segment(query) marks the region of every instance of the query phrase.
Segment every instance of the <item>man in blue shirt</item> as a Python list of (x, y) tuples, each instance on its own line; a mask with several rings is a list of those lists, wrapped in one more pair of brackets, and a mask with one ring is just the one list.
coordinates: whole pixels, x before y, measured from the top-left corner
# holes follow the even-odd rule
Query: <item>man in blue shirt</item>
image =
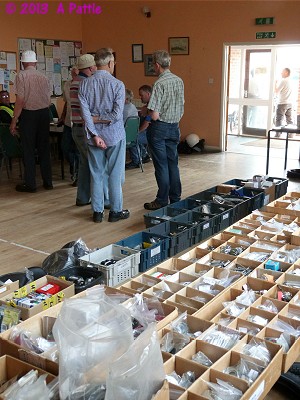
[[(95, 55), (95, 61), (97, 69), (93, 76), (82, 81), (79, 90), (79, 98), (83, 120), (85, 121), (85, 128), (87, 136), (88, 150), (88, 158), (91, 176), (91, 200), (93, 212), (93, 221), (97, 223), (102, 222), (104, 214), (104, 195), (103, 186), (105, 170), (107, 170), (109, 195), (111, 209), (110, 209), (108, 221), (113, 222), (129, 218), (130, 214), (129, 210), (123, 210), (123, 202), (122, 185), (124, 181), (125, 158), (126, 144), (125, 131), (123, 121), (123, 112), (125, 101), (125, 88), (124, 84), (113, 76), (114, 67), (115, 63), (112, 49), (108, 48), (100, 48)], [(98, 116), (99, 123), (94, 122), (95, 116)]]

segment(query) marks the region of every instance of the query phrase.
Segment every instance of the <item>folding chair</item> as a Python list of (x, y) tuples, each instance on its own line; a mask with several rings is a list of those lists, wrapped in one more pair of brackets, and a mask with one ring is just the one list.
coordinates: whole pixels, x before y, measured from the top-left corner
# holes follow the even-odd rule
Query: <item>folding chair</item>
[(0, 174), (2, 173), (3, 165), (6, 165), (7, 176), (9, 179), (9, 173), (12, 169), (11, 160), (17, 158), (19, 163), (20, 177), (22, 177), (22, 162), (23, 154), (20, 142), (18, 137), (11, 135), (9, 127), (9, 124), (0, 124), (0, 151), (1, 159)]
[(140, 118), (137, 116), (132, 116), (127, 118), (125, 122), (126, 142), (126, 149), (133, 147), (136, 147), (138, 152), (139, 162), (140, 168), (141, 166), (141, 171), (144, 172), (143, 170), (143, 166), (141, 154), (140, 147), (138, 143), (138, 136), (139, 132)]

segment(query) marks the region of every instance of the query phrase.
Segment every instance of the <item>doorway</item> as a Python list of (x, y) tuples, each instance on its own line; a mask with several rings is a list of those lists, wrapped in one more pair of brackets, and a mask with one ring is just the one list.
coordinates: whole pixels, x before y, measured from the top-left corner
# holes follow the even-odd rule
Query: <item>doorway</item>
[[(275, 81), (281, 79), (281, 70), (286, 67), (291, 69), (291, 80), (293, 84), (294, 101), (293, 118), (295, 124), (297, 117), (300, 112), (300, 98), (299, 79), (300, 67), (297, 62), (300, 58), (300, 45), (274, 45), (270, 46), (262, 45), (224, 45), (224, 68), (223, 75), (224, 79), (223, 94), (222, 140), (221, 144), (222, 150), (231, 150), (232, 145), (236, 149), (236, 143), (261, 138), (266, 138), (267, 132), (274, 124), (274, 118), (276, 107), (276, 97), (274, 93)], [(245, 153), (245, 148), (240, 150)]]

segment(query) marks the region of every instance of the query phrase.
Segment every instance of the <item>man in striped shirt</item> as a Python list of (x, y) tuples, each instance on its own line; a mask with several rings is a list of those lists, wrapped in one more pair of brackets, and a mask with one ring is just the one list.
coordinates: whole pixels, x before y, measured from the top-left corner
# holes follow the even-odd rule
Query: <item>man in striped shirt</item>
[[(108, 222), (114, 222), (128, 218), (130, 214), (129, 210), (123, 210), (123, 204), (122, 185), (124, 181), (126, 143), (123, 119), (123, 112), (125, 101), (125, 88), (124, 84), (113, 76), (114, 67), (115, 63), (112, 49), (106, 48), (102, 48), (95, 53), (95, 61), (98, 69), (91, 78), (82, 81), (79, 90), (79, 98), (81, 105), (82, 114), (85, 124), (88, 143), (88, 158), (91, 175), (91, 197), (93, 213), (93, 221), (97, 223), (102, 222), (104, 214), (104, 196), (103, 192), (105, 171), (107, 171), (108, 179), (109, 196), (111, 208), (109, 215)], [(95, 116), (98, 116), (99, 123), (95, 123)]]
[(19, 125), (20, 134), (23, 151), (24, 169), (24, 184), (18, 184), (15, 189), (20, 192), (36, 192), (35, 159), (35, 149), (37, 149), (40, 164), (40, 168), (43, 181), (43, 187), (47, 190), (53, 189), (50, 153), (49, 130), (50, 120), (49, 109), (51, 92), (52, 92), (48, 78), (36, 69), (37, 58), (35, 51), (27, 50), (22, 53), (21, 61), (23, 65), (24, 69), (17, 74), (13, 89), (16, 95), (16, 99), (13, 118), (9, 129), (14, 136), (16, 133), (16, 126), (18, 118), (20, 118)]
[(155, 72), (159, 76), (153, 87), (152, 93), (148, 105), (150, 126), (147, 129), (147, 138), (149, 147), (155, 170), (155, 175), (158, 187), (158, 191), (155, 200), (144, 204), (144, 208), (148, 210), (155, 210), (167, 205), (169, 202), (172, 203), (179, 201), (181, 197), (181, 183), (178, 165), (178, 157), (177, 146), (180, 140), (179, 122), (182, 117), (184, 110), (184, 85), (182, 79), (170, 72), (169, 68), (171, 63), (171, 58), (168, 52), (164, 50), (159, 50), (154, 52), (153, 57), (153, 61)]
[(91, 54), (85, 54), (80, 56), (77, 63), (79, 73), (72, 81), (70, 85), (70, 100), (71, 110), (72, 132), (73, 138), (79, 152), (79, 161), (78, 174), (77, 187), (76, 206), (84, 206), (90, 204), (90, 173), (87, 155), (87, 149), (86, 136), (84, 126), (84, 122), (81, 115), (80, 103), (78, 97), (78, 93), (80, 82), (91, 76), (96, 70), (94, 58)]

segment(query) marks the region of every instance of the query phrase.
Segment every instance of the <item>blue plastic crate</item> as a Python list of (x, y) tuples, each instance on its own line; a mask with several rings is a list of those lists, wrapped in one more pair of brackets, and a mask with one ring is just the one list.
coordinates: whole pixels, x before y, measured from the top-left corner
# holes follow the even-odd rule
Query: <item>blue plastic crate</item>
[(188, 248), (193, 244), (193, 227), (191, 224), (187, 224), (182, 222), (168, 221), (148, 229), (147, 231), (150, 233), (153, 233), (169, 237), (170, 241), (169, 250), (169, 257), (173, 256), (179, 252)]
[(259, 209), (264, 206), (265, 192), (261, 189), (255, 189), (244, 187), (240, 187), (242, 188), (236, 189), (236, 192), (243, 196), (249, 197), (251, 199), (250, 204), (250, 209), (249, 213), (250, 213), (254, 210)]
[[(170, 240), (169, 237), (161, 235), (158, 233), (143, 231), (123, 239), (115, 244), (125, 247), (141, 251), (140, 256), (139, 272), (143, 272), (163, 261), (168, 257), (168, 253), (170, 244)], [(142, 243), (150, 243), (150, 238), (152, 237), (158, 240), (158, 242), (153, 244), (148, 248), (142, 248)]]
[(166, 206), (156, 210), (148, 213), (144, 215), (144, 221), (147, 229), (158, 224), (166, 221), (172, 219), (177, 216), (187, 212), (187, 211), (188, 210), (179, 208), (168, 206)]
[(288, 183), (288, 179), (285, 178), (269, 177), (268, 176), (267, 181), (273, 182), (275, 185), (275, 199), (277, 199), (283, 196), (287, 193)]
[(190, 210), (194, 210), (198, 209), (202, 205), (207, 203), (207, 201), (194, 199), (190, 198), (187, 198), (171, 204), (170, 203), (170, 207), (180, 209)]

